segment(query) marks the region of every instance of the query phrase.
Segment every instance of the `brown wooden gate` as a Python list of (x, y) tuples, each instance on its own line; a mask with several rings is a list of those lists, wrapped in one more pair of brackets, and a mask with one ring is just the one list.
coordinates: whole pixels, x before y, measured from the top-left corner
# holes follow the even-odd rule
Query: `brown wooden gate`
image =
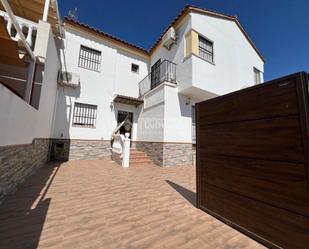
[(229, 224), (268, 246), (274, 248), (309, 248), (309, 172), (308, 85), (307, 73), (299, 73), (289, 76), (196, 104), (197, 132), (197, 207)]

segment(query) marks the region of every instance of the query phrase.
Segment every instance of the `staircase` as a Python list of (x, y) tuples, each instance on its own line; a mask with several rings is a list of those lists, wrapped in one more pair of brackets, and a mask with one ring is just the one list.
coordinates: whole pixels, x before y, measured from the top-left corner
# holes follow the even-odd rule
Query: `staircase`
[(131, 149), (130, 152), (130, 164), (131, 166), (136, 165), (148, 164), (152, 164), (153, 163), (151, 159), (149, 157), (146, 152), (139, 151), (135, 149)]

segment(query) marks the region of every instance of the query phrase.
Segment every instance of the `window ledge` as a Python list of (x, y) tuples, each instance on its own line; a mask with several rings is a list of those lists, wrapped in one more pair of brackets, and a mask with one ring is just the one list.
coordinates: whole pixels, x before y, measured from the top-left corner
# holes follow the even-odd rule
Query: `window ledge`
[(191, 54), (198, 58), (214, 66), (215, 66), (217, 65), (213, 62), (207, 60), (203, 58), (198, 55), (194, 54)]
[(96, 129), (96, 126), (90, 126), (76, 125), (72, 124), (72, 127), (79, 128), (85, 128)]

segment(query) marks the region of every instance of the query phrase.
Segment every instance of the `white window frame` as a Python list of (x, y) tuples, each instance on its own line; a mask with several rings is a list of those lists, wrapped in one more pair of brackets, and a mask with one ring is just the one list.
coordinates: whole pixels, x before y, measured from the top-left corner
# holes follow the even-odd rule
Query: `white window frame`
[[(255, 67), (253, 67), (254, 83), (256, 85), (261, 84), (262, 82), (262, 78), (261, 71)], [(255, 76), (259, 75), (258, 76), (258, 77)]]

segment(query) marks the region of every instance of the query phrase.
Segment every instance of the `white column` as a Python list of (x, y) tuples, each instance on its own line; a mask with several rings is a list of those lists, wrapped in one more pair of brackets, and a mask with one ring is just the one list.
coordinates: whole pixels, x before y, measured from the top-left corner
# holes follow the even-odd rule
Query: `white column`
[(48, 14), (49, 10), (50, 0), (45, 0), (44, 10), (43, 14), (42, 21), (47, 22), (48, 18)]
[(27, 78), (26, 86), (24, 94), (24, 100), (28, 103), (30, 104), (32, 91), (32, 87), (34, 79), (35, 68), (35, 64), (36, 64), (34, 60), (31, 60), (28, 67)]
[(129, 135), (130, 135), (129, 133), (125, 133), (124, 144), (122, 152), (122, 167), (127, 168), (129, 167), (130, 153), (130, 140)]

